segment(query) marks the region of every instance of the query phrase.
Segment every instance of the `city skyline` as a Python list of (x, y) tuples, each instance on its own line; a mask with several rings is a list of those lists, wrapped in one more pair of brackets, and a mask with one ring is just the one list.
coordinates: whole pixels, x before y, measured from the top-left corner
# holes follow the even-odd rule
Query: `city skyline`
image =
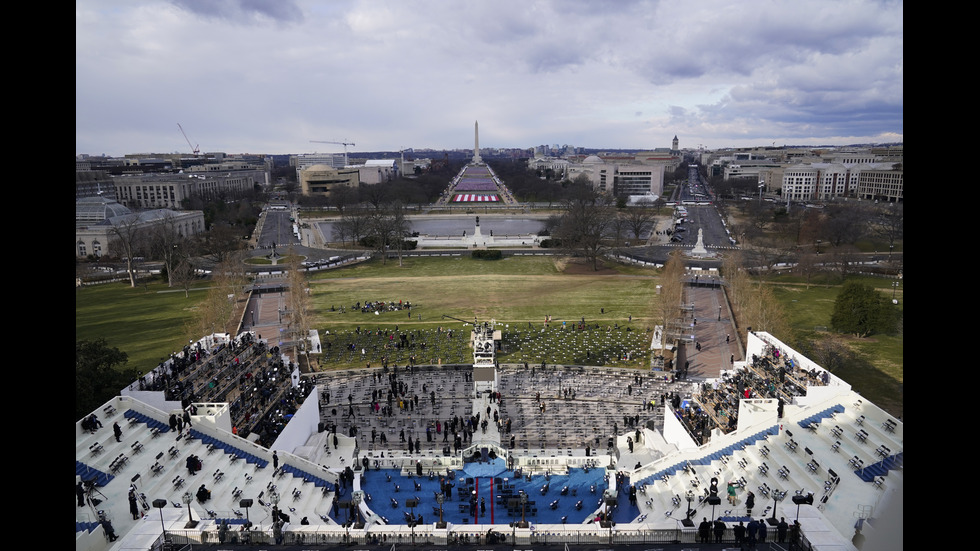
[(76, 5), (76, 154), (119, 156), (142, 152), (224, 151), (231, 153), (342, 153), (345, 147), (310, 141), (350, 142), (349, 151), (396, 151), (405, 148), (447, 150), (471, 148), (473, 121), (479, 120), (482, 148), (529, 148), (544, 143), (608, 149), (668, 148), (676, 134), (683, 149), (903, 142), (903, 2), (882, 1), (721, 2), (579, 1), (494, 2), (254, 0), (151, 0), (133, 3), (116, 0), (77, 0)]

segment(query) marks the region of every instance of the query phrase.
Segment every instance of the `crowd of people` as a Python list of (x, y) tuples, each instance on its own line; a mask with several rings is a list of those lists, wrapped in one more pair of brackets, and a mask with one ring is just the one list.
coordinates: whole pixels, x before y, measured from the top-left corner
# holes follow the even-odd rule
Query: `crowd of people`
[(711, 383), (702, 383), (700, 389), (686, 407), (680, 407), (679, 403), (673, 407), (676, 416), (684, 423), (694, 440), (700, 444), (706, 443), (711, 431), (716, 428), (727, 434), (737, 428), (739, 402), (743, 399), (772, 399), (777, 401), (778, 417), (782, 417), (784, 404), (792, 402), (795, 397), (805, 395), (807, 386), (822, 386), (829, 383), (830, 375), (825, 370), (804, 369), (794, 360), (777, 348), (769, 345), (761, 356), (754, 354), (749, 362), (729, 373), (723, 373), (721, 378)]
[[(341, 306), (340, 312), (345, 314), (348, 310), (369, 314), (379, 314), (387, 312), (395, 312), (403, 310), (408, 311), (408, 316), (411, 317), (411, 302), (400, 300), (396, 302), (390, 301), (379, 300), (373, 301), (357, 302), (349, 307)], [(336, 308), (332, 306), (331, 311), (337, 312)]]

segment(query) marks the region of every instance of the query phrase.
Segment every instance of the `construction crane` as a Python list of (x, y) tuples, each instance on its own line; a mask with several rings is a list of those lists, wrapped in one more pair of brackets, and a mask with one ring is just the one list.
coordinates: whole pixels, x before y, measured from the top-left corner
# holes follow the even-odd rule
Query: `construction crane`
[(347, 146), (355, 146), (355, 143), (344, 142), (326, 141), (310, 140), (310, 143), (320, 143), (340, 145), (344, 146), (345, 162), (345, 166), (349, 165), (348, 160), (348, 153)]
[(183, 129), (179, 122), (177, 123), (180, 130), (188, 144), (191, 148), (192, 152), (195, 156), (199, 155), (199, 146), (192, 145), (189, 139)]

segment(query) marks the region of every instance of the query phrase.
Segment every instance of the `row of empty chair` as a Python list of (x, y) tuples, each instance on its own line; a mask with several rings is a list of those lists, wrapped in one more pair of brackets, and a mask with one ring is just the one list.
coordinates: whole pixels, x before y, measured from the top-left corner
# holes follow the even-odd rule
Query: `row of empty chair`
[(216, 449), (222, 451), (226, 454), (230, 455), (233, 462), (240, 459), (244, 459), (248, 463), (255, 464), (257, 468), (264, 468), (268, 465), (269, 461), (256, 455), (226, 443), (218, 439), (204, 434), (199, 431), (192, 429), (190, 432), (192, 438), (199, 439), (210, 450)]

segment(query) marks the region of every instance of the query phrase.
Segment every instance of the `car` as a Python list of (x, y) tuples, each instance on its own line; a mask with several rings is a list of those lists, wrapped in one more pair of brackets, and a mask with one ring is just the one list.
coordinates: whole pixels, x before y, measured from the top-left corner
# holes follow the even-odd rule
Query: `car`
[(671, 237), (670, 241), (673, 242), (679, 242), (683, 240), (683, 237), (679, 235), (675, 235)]

